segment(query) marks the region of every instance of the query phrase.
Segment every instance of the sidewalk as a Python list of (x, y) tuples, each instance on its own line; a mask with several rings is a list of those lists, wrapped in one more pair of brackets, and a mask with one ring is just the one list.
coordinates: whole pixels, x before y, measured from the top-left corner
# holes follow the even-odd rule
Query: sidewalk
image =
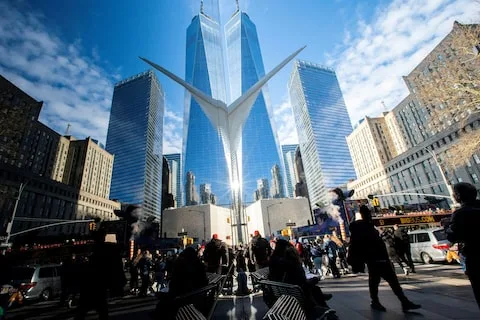
[[(353, 319), (357, 320), (372, 319), (440, 319), (460, 319), (469, 320), (480, 319), (480, 312), (473, 295), (469, 281), (462, 277), (442, 276), (443, 272), (438, 272), (440, 276), (423, 273), (421, 266), (418, 273), (407, 276), (397, 275), (408, 298), (414, 302), (421, 304), (424, 308), (406, 314), (402, 311), (400, 303), (386, 282), (382, 281), (379, 289), (381, 302), (388, 310), (384, 313), (371, 310), (368, 286), (368, 275), (348, 275), (338, 279), (330, 278), (319, 283), (325, 293), (333, 293), (333, 298), (329, 302), (330, 306), (336, 310), (340, 319)], [(262, 292), (245, 297), (221, 297), (218, 302), (213, 319), (239, 319), (244, 320), (262, 319), (268, 309), (262, 299)], [(438, 266), (438, 270), (442, 270), (443, 266)]]

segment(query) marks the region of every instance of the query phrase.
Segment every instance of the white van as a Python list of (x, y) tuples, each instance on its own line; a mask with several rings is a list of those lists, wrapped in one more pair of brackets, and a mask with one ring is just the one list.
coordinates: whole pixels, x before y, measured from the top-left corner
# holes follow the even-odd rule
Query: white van
[(445, 232), (443, 228), (434, 228), (430, 229), (427, 229), (411, 231), (408, 233), (410, 239), (412, 260), (416, 261), (420, 261), (426, 264), (429, 264), (433, 262), (439, 262), (446, 261), (447, 252), (451, 244), (447, 239)]

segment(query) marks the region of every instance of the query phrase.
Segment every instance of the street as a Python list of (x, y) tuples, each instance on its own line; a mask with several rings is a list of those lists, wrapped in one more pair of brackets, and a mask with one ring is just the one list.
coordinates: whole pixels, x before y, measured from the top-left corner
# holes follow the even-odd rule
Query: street
[[(436, 264), (428, 265), (418, 264), (417, 273), (406, 276), (397, 271), (400, 280), (408, 298), (416, 303), (420, 303), (424, 307), (416, 312), (404, 314), (401, 309), (400, 304), (386, 283), (382, 282), (380, 289), (380, 300), (387, 309), (386, 314), (370, 310), (369, 302), (367, 275), (349, 275), (336, 280), (330, 278), (320, 282), (322, 289), (325, 293), (333, 293), (333, 298), (329, 303), (332, 308), (336, 309), (339, 319), (480, 319), (480, 312), (475, 302), (468, 279), (463, 274), (458, 265)], [(234, 297), (220, 297), (213, 319), (261, 319), (267, 310), (260, 293), (249, 297), (240, 298)], [(152, 297), (143, 298), (128, 296), (110, 301), (109, 307), (111, 319), (118, 320), (128, 319), (149, 320), (149, 312), (155, 308), (156, 298)], [(8, 319), (12, 320), (43, 319), (73, 319), (74, 311), (64, 307), (58, 308), (58, 300), (35, 303), (11, 310), (8, 315)], [(86, 319), (97, 319), (97, 315), (92, 311)]]

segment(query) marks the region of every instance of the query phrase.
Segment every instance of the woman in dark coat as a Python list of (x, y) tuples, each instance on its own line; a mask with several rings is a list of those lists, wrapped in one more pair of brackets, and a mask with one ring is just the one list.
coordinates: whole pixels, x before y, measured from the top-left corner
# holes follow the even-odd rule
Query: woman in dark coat
[(308, 313), (311, 312), (316, 305), (321, 307), (328, 308), (326, 301), (331, 298), (331, 295), (324, 295), (319, 286), (315, 285), (318, 283), (318, 278), (314, 278), (307, 280), (298, 251), (287, 241), (280, 239), (277, 242), (274, 250), (270, 258), (269, 269), (269, 280), (287, 283), (300, 286), (306, 296), (306, 308)]

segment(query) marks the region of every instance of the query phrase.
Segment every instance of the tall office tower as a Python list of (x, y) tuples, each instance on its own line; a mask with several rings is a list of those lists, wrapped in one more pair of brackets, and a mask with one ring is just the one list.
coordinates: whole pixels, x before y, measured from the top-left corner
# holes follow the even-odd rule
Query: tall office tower
[(176, 153), (174, 154), (168, 154), (163, 156), (168, 160), (169, 166), (171, 172), (170, 183), (170, 190), (174, 197), (175, 203), (175, 207), (183, 207), (182, 186), (182, 171), (181, 154)]
[[(242, 151), (239, 161), (240, 175), (243, 179), (241, 186), (242, 194), (252, 194), (256, 187), (256, 180), (270, 175), (271, 168), (276, 165), (281, 166), (277, 138), (271, 122), (272, 116), (269, 103), (268, 88), (265, 86), (257, 98), (244, 125), (242, 135)], [(225, 31), (229, 82), (230, 86), (230, 100), (233, 101), (253, 86), (265, 73), (256, 27), (247, 14), (238, 10), (225, 25)]]
[(191, 172), (187, 172), (186, 175), (185, 196), (186, 194), (186, 206), (195, 205), (199, 204), (198, 203), (198, 196), (196, 191), (195, 182), (195, 175)]
[(162, 211), (167, 208), (171, 208), (175, 206), (175, 199), (172, 193), (171, 192), (171, 179), (175, 174), (175, 172), (172, 173), (169, 164), (168, 160), (164, 157), (163, 156), (162, 165), (162, 203), (161, 207)]
[(263, 199), (269, 199), (270, 197), (270, 192), (269, 183), (268, 179), (264, 178), (257, 180), (257, 188), (253, 193), (255, 202), (256, 201)]
[(216, 204), (211, 202), (214, 198), (216, 196), (212, 193), (210, 184), (201, 184), (200, 187), (200, 203), (203, 204), (210, 204), (208, 203)]
[(272, 178), (271, 193), (270, 193), (273, 198), (285, 198), (284, 186), (284, 182), (281, 173), (280, 168), (277, 164), (272, 167), (271, 172)]
[(396, 156), (396, 150), (389, 130), (385, 118), (386, 113), (381, 117), (372, 118), (366, 116), (357, 127), (352, 132), (347, 138), (347, 142), (353, 162), (356, 174), (359, 178), (381, 167)]
[(163, 90), (153, 71), (146, 71), (117, 83), (114, 88), (113, 98), (106, 145), (106, 149), (115, 156), (112, 179), (111, 192), (111, 197), (125, 203), (141, 205), (145, 214), (157, 216), (161, 215), (162, 169), (162, 142), (163, 130), (164, 96)]
[[(198, 184), (210, 184), (213, 192), (217, 195), (220, 204), (231, 203), (229, 176), (226, 158), (222, 142), (222, 137), (202, 110), (200, 106), (189, 93), (186, 93), (186, 106), (185, 104), (183, 150), (185, 163), (183, 172), (189, 172), (193, 173)], [(209, 16), (209, 12), (203, 10), (193, 18), (187, 30), (186, 57), (186, 63), (185, 80), (209, 96), (222, 101), (226, 101), (224, 66), (220, 24)], [(186, 195), (187, 206), (189, 199), (187, 193)]]
[(356, 178), (345, 137), (352, 133), (352, 127), (336, 75), (334, 71), (309, 62), (297, 60), (294, 64), (288, 87), (299, 139), (309, 196), (312, 205), (319, 203), (329, 203), (328, 190), (344, 184), (350, 180)]
[(306, 180), (305, 173), (302, 160), (302, 156), (300, 151), (300, 147), (298, 146), (295, 151), (295, 166), (294, 164), (295, 170), (296, 181), (295, 186), (295, 197), (302, 197), (309, 198), (307, 185)]
[(296, 176), (295, 165), (295, 154), (298, 144), (292, 145), (283, 145), (281, 146), (284, 164), (285, 166), (285, 172), (287, 191), (287, 196), (291, 198), (295, 197), (295, 185), (298, 179)]

